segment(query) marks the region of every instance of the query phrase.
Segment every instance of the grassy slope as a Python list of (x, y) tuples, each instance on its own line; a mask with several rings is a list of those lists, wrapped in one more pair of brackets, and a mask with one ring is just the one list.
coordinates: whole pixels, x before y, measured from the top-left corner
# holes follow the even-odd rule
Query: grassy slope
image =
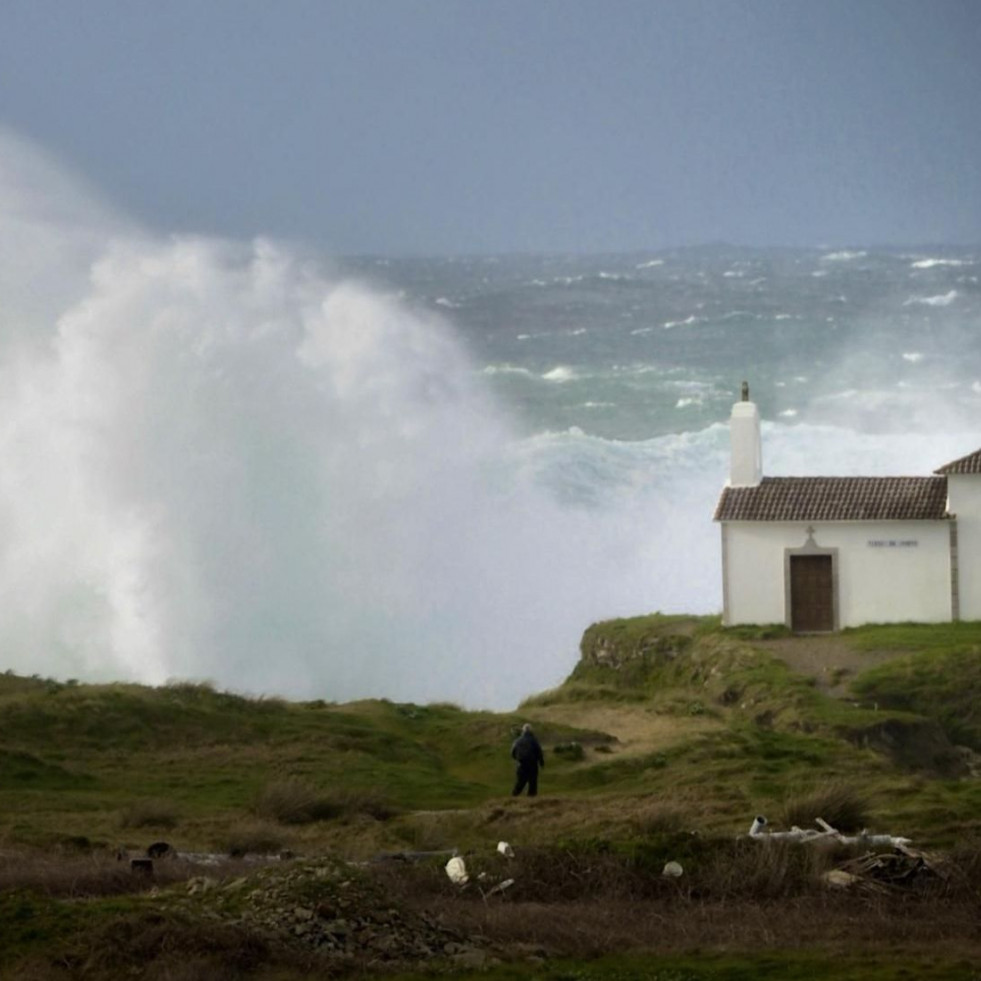
[[(321, 792), (381, 792), (402, 816), (382, 826), (368, 821), (284, 830), (284, 843), (308, 847), (360, 840), (360, 848), (451, 847), (479, 832), (480, 816), (500, 806), (519, 808), (509, 819), (521, 824), (525, 812), (504, 797), (512, 775), (507, 749), (519, 721), (534, 720), (549, 756), (542, 787), (564, 806), (540, 808), (533, 823), (543, 834), (591, 823), (607, 827), (617, 813), (627, 834), (630, 814), (657, 798), (691, 810), (691, 822), (709, 830), (741, 830), (759, 810), (775, 816), (789, 796), (829, 779), (855, 781), (871, 795), (878, 828), (941, 842), (974, 826), (980, 800), (972, 781), (952, 779), (950, 749), (942, 739), (981, 749), (981, 625), (864, 628), (844, 635), (847, 644), (901, 651), (897, 660), (855, 679), (860, 704), (831, 698), (752, 642), (769, 631), (723, 631), (715, 619), (652, 616), (594, 625), (583, 638), (584, 656), (564, 686), (525, 701), (519, 715), (464, 711), (449, 705), (416, 706), (374, 700), (342, 705), (247, 699), (199, 685), (179, 684), (157, 689), (133, 685), (77, 685), (0, 674), (0, 834), (8, 840), (42, 843), (78, 836), (108, 843), (139, 842), (157, 829), (186, 849), (222, 848), (231, 826), (253, 820), (249, 808), (264, 786), (290, 776)], [(125, 828), (127, 810), (142, 801), (168, 804), (171, 827)], [(564, 758), (553, 747), (573, 741), (582, 745), (582, 759)], [(594, 662), (611, 651), (617, 667)]]
[[(858, 787), (870, 799), (870, 828), (911, 837), (918, 846), (947, 845), (981, 829), (981, 795), (973, 779), (952, 775), (968, 753), (953, 753), (946, 740), (981, 751), (981, 624), (872, 627), (843, 633), (842, 642), (860, 650), (895, 650), (896, 659), (854, 678), (852, 699), (834, 699), (753, 643), (775, 629), (723, 631), (715, 619), (653, 616), (594, 625), (583, 638), (584, 658), (561, 687), (528, 699), (517, 713), (466, 712), (450, 705), (421, 706), (370, 700), (343, 705), (248, 699), (187, 683), (156, 689), (133, 685), (84, 685), (0, 674), (0, 850), (21, 845), (96, 844), (142, 846), (162, 836), (182, 850), (223, 850), (261, 823), (263, 834), (252, 839), (309, 853), (329, 848), (353, 857), (400, 849), (486, 848), (501, 838), (523, 844), (579, 841), (590, 848), (629, 847), (680, 832), (742, 833), (759, 811), (779, 823), (784, 805), (815, 787), (835, 781)], [(257, 795), (286, 776), (322, 794), (382, 793), (395, 817), (354, 811), (339, 819), (287, 825), (253, 815)], [(22, 949), (29, 952), (56, 936), (78, 936), (81, 920), (95, 922), (127, 908), (125, 899), (78, 906), (0, 891), (5, 921), (23, 924)], [(506, 751), (520, 721), (534, 721), (549, 758), (538, 802), (507, 798), (512, 769)], [(715, 977), (703, 959), (673, 966), (665, 977)], [(626, 960), (609, 967), (615, 976), (632, 976)]]

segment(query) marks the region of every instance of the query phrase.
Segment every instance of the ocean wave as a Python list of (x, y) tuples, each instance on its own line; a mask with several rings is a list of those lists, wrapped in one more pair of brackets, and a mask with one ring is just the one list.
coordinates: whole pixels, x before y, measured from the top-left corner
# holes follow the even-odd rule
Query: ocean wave
[(911, 262), (911, 268), (916, 269), (929, 269), (937, 267), (959, 267), (972, 264), (971, 262), (962, 259), (940, 258), (925, 258)]
[(950, 305), (958, 298), (959, 294), (957, 290), (951, 290), (944, 294), (925, 297), (909, 297), (902, 306), (920, 305), (924, 305), (932, 307), (945, 307)]
[(537, 377), (534, 373), (527, 368), (509, 363), (502, 364), (493, 364), (485, 366), (482, 370), (482, 374), (489, 376), (502, 375), (517, 375), (527, 377)]
[(638, 270), (658, 267), (664, 265), (664, 259), (654, 259), (636, 265), (634, 268)]
[(539, 376), (544, 380), (549, 382), (563, 384), (575, 380), (578, 376), (574, 369), (568, 366), (562, 365), (558, 365)]
[(701, 322), (701, 319), (695, 315), (690, 315), (689, 317), (683, 320), (668, 321), (662, 324), (662, 329), (671, 329), (679, 327), (690, 326), (695, 324)]
[(828, 262), (846, 262), (867, 256), (867, 252), (863, 250), (854, 251), (848, 250), (839, 250), (821, 256), (819, 261)]
[(903, 352), (901, 356), (904, 361), (915, 364), (921, 362), (925, 356), (920, 352)]

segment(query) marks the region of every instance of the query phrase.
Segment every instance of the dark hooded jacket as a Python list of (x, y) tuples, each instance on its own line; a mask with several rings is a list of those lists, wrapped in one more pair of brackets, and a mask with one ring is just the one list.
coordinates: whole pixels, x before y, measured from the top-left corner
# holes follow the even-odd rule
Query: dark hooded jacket
[(528, 731), (522, 733), (514, 742), (511, 749), (511, 757), (524, 767), (537, 766), (544, 766), (544, 758), (542, 748), (538, 740), (532, 732)]

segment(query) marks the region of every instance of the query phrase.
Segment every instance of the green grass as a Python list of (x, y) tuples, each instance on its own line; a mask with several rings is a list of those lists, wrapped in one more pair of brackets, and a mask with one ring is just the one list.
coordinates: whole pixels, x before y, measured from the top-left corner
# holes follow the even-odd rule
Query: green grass
[[(665, 858), (684, 860), (691, 882), (762, 812), (774, 827), (820, 815), (911, 838), (918, 847), (957, 847), (981, 841), (981, 784), (960, 775), (967, 759), (951, 742), (981, 751), (981, 624), (871, 626), (839, 635), (855, 651), (895, 652), (895, 659), (853, 677), (854, 700), (836, 700), (757, 643), (787, 634), (774, 626), (722, 629), (717, 618), (653, 615), (592, 625), (583, 637), (582, 658), (564, 685), (528, 699), (512, 714), (370, 700), (347, 704), (247, 698), (202, 684), (100, 686), (0, 674), (0, 846), (37, 846), (45, 856), (95, 856), (120, 844), (139, 849), (162, 837), (182, 850), (334, 852), (355, 859), (401, 850), (483, 852), (505, 839), (522, 848), (551, 848), (538, 865), (541, 881), (567, 866), (583, 877), (614, 859), (656, 883)], [(640, 953), (509, 962), (480, 972), (482, 978), (610, 979), (657, 978), (668, 981), (732, 978), (975, 978), (979, 974), (951, 948), (834, 955), (817, 950), (740, 950), (738, 942), (699, 953)], [(146, 901), (128, 897), (61, 901), (18, 888), (0, 892), (0, 970), (47, 952), (84, 950), (87, 937), (148, 929), (155, 937), (186, 938), (205, 960), (230, 956), (240, 939), (231, 933), (212, 942), (176, 911), (148, 927)], [(539, 800), (511, 800), (510, 744), (523, 721), (532, 721), (548, 757)], [(668, 734), (663, 745), (630, 747), (582, 723), (587, 709), (614, 727), (619, 712), (655, 722)], [(299, 978), (291, 966), (259, 951), (255, 977)], [(436, 977), (417, 971), (392, 977)], [(441, 866), (433, 874), (445, 889)]]
[[(298, 780), (322, 806), (295, 823), (280, 820), (285, 841), (336, 846), (360, 836), (364, 850), (430, 837), (411, 816), (418, 811), (474, 812), (506, 797), (514, 773), (508, 750), (519, 723), (531, 718), (549, 756), (542, 783), (544, 794), (570, 800), (651, 795), (683, 803), (696, 796), (707, 828), (741, 830), (758, 809), (778, 815), (791, 794), (803, 794), (829, 780), (864, 781), (875, 823), (917, 838), (949, 839), (952, 830), (971, 826), (978, 794), (944, 770), (945, 736), (955, 743), (981, 748), (981, 624), (879, 626), (844, 632), (842, 640), (862, 650), (898, 650), (900, 657), (853, 680), (861, 706), (830, 697), (753, 642), (773, 636), (774, 627), (721, 629), (718, 618), (653, 615), (592, 625), (583, 636), (583, 657), (563, 686), (527, 700), (518, 713), (469, 712), (448, 704), (418, 706), (371, 699), (346, 705), (247, 698), (202, 684), (180, 683), (157, 688), (126, 684), (92, 685), (0, 674), (0, 839), (46, 846), (74, 838), (109, 844), (138, 844), (150, 833), (165, 835), (189, 850), (215, 847), (253, 820), (256, 799), (278, 780)], [(609, 734), (536, 718), (536, 710), (570, 707), (564, 718), (575, 723), (577, 705), (648, 709), (657, 719), (705, 722), (709, 730), (689, 732), (662, 749), (625, 756)], [(380, 798), (392, 814), (378, 818), (338, 802)], [(461, 841), (481, 834), (476, 818), (447, 817)], [(575, 743), (582, 752), (554, 752)]]

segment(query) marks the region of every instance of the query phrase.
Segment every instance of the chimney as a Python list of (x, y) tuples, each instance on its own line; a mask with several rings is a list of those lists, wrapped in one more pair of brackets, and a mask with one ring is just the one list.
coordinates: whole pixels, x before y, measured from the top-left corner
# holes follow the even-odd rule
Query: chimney
[(758, 486), (762, 478), (762, 466), (760, 420), (757, 406), (749, 400), (749, 386), (745, 380), (742, 384), (742, 399), (733, 405), (730, 422), (731, 457), (729, 486)]

